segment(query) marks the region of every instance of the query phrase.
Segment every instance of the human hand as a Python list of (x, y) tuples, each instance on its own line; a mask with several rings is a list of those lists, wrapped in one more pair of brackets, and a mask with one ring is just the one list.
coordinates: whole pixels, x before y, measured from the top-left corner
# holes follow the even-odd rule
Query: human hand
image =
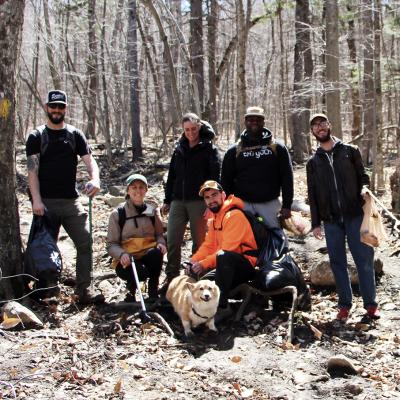
[(315, 227), (312, 232), (313, 232), (314, 237), (319, 240), (322, 240), (323, 239), (322, 230), (321, 232), (321, 227), (319, 226), (317, 227)]
[(361, 191), (361, 195), (364, 201), (366, 201), (370, 196), (370, 190), (367, 188), (369, 187), (363, 186)]
[(32, 202), (32, 209), (34, 214), (39, 216), (43, 216), (44, 215), (45, 207), (44, 203), (40, 200), (37, 200)]
[(131, 263), (131, 256), (127, 253), (124, 252), (121, 256), (120, 258), (120, 262), (121, 264), (124, 268), (128, 267)]
[(282, 208), (280, 211), (280, 215), (283, 219), (287, 219), (291, 218), (292, 214), (291, 215), (291, 210), (286, 208)]
[(161, 208), (161, 214), (163, 215), (167, 215), (170, 209), (170, 204), (165, 204), (165, 202)]
[(167, 249), (165, 245), (161, 243), (159, 243), (158, 242), (157, 247), (161, 252), (164, 255), (167, 251)]
[(100, 182), (96, 179), (92, 179), (86, 183), (85, 188), (83, 191), (90, 197), (93, 197), (99, 192), (100, 188)]
[(204, 267), (200, 262), (194, 262), (191, 267), (191, 271), (198, 275), (202, 273), (205, 268)]

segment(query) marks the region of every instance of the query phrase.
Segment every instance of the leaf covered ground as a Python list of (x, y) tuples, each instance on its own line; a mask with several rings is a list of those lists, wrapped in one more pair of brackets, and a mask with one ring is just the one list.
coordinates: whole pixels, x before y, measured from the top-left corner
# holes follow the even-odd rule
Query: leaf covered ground
[[(28, 303), (44, 324), (43, 328), (24, 326), (11, 330), (0, 330), (0, 398), (37, 399), (273, 399), (400, 399), (400, 296), (400, 259), (395, 250), (397, 239), (392, 236), (377, 252), (377, 256), (383, 263), (383, 275), (379, 278), (378, 295), (382, 318), (376, 322), (364, 320), (361, 300), (357, 294), (351, 316), (347, 324), (333, 322), (336, 311), (336, 295), (333, 289), (312, 287), (312, 311), (295, 313), (294, 343), (287, 343), (287, 312), (275, 310), (261, 299), (254, 300), (239, 323), (231, 320), (219, 324), (219, 335), (213, 335), (200, 327), (194, 339), (188, 342), (183, 339), (183, 330), (177, 317), (167, 303), (160, 303), (155, 309), (170, 325), (174, 333), (174, 338), (154, 319), (145, 324), (138, 316), (139, 304), (124, 303), (125, 290), (123, 284), (111, 271), (105, 249), (108, 216), (112, 209), (106, 202), (112, 186), (119, 185), (133, 169), (128, 159), (119, 158), (111, 168), (102, 167), (103, 190), (93, 203), (94, 243), (94, 284), (104, 292), (107, 301), (105, 305), (81, 307), (74, 302), (73, 292), (74, 272), (73, 247), (66, 234), (61, 233), (59, 242), (64, 258), (64, 270), (61, 285), (61, 297), (46, 304)], [(290, 246), (307, 279), (312, 265), (324, 257), (324, 244), (308, 235), (304, 238), (291, 238)], [(26, 183), (23, 161), (18, 156), (19, 187), (18, 193), (22, 235), (26, 242), (31, 219), (30, 206), (23, 189)], [(331, 376), (327, 371), (328, 359), (340, 353), (351, 359), (359, 372), (355, 375)], [(149, 164), (142, 166), (151, 184), (150, 194), (161, 202), (163, 198), (162, 180), (166, 170), (161, 163), (156, 169)], [(296, 197), (303, 200), (306, 191), (304, 166), (296, 169)], [(188, 235), (183, 251), (185, 256), (189, 255), (190, 239)], [(102, 165), (106, 158), (99, 153), (96, 157)], [(391, 201), (387, 194), (382, 200), (387, 206)], [(235, 310), (240, 303), (232, 303)]]

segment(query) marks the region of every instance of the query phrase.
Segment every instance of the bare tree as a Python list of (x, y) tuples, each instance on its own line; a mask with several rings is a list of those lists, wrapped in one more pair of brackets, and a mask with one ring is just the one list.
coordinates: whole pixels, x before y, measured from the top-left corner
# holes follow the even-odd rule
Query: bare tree
[(16, 76), (21, 44), (21, 38), (25, 0), (7, 0), (0, 2), (0, 123), (0, 130), (2, 137), (0, 144), (0, 187), (2, 194), (0, 201), (1, 226), (0, 233), (0, 298), (10, 298), (21, 292), (21, 286), (18, 287), (19, 280), (14, 279), (5, 279), (4, 277), (20, 273), (22, 268), (21, 244), (16, 193), (15, 144), (15, 138), (16, 128), (15, 124), (16, 108)]
[(134, 163), (143, 157), (142, 144), (140, 130), (140, 116), (139, 81), (138, 58), (137, 27), (137, 7), (136, 0), (129, 0), (128, 35), (128, 62), (129, 70), (130, 92), (130, 108), (131, 120), (132, 142), (132, 159)]
[(340, 105), (340, 90), (339, 67), (339, 46), (338, 42), (339, 36), (339, 30), (338, 26), (339, 18), (338, 5), (337, 0), (326, 0), (326, 13), (325, 17), (326, 25), (326, 55), (325, 59), (326, 71), (326, 79), (325, 86), (327, 113), (333, 127), (332, 130), (337, 137), (342, 138), (341, 108)]

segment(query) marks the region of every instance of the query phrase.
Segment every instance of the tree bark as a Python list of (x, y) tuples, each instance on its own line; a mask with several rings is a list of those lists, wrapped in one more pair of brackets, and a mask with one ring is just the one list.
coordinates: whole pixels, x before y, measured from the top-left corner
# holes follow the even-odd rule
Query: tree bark
[(198, 99), (200, 104), (194, 104), (192, 105), (195, 111), (200, 115), (204, 108), (204, 65), (203, 42), (203, 35), (202, 16), (203, 18), (202, 4), (202, 0), (191, 0), (190, 3), (191, 7), (190, 30), (190, 44), (189, 48), (190, 50), (191, 68), (194, 75), (194, 82), (197, 86), (198, 96), (193, 96), (192, 101)]
[(96, 113), (97, 101), (98, 79), (97, 50), (97, 39), (95, 30), (96, 18), (96, 0), (88, 0), (88, 36), (89, 44), (88, 42), (89, 52), (87, 66), (87, 70), (89, 82), (88, 99), (89, 106), (87, 131), (86, 133), (89, 138), (96, 138)]
[(2, 279), (0, 279), (0, 298), (10, 299), (21, 294), (22, 286), (20, 279), (4, 279), (4, 277), (21, 273), (22, 269), (22, 258), (18, 208), (16, 194), (15, 142), (16, 127), (15, 123), (16, 109), (16, 76), (21, 44), (21, 37), (25, 4), (25, 0), (7, 0), (0, 2), (0, 122), (1, 139), (0, 144), (0, 189), (2, 193), (0, 200), (1, 227), (0, 232), (0, 266)]
[(140, 103), (139, 80), (138, 57), (137, 28), (137, 7), (136, 0), (129, 0), (128, 35), (127, 33), (128, 41), (127, 47), (128, 51), (128, 61), (130, 90), (130, 103), (131, 125), (132, 161), (134, 162), (138, 161), (143, 157), (142, 144), (140, 130)]
[(294, 56), (294, 79), (291, 116), (290, 120), (291, 124), (291, 135), (293, 152), (293, 160), (298, 163), (303, 163), (310, 151), (308, 147), (309, 127), (309, 121), (311, 102), (311, 81), (313, 69), (313, 64), (311, 50), (310, 28), (309, 15), (309, 0), (297, 0), (295, 12), (296, 17), (295, 26), (295, 34), (296, 38)]
[(326, 66), (326, 82), (325, 84), (327, 115), (332, 125), (332, 131), (334, 135), (340, 138), (343, 137), (341, 120), (340, 91), (339, 68), (339, 47), (338, 40), (339, 36), (338, 21), (339, 17), (337, 0), (326, 0), (326, 14), (325, 18), (326, 24), (326, 56), (325, 60)]

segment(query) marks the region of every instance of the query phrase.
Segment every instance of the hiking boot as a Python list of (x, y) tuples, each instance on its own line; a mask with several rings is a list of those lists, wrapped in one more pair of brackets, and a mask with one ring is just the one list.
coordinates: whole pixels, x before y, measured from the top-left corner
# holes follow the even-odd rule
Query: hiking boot
[(336, 320), (339, 321), (343, 322), (347, 321), (347, 320), (349, 316), (350, 309), (346, 307), (343, 307), (339, 308), (339, 311), (336, 317)]
[(86, 288), (76, 292), (78, 296), (78, 302), (81, 304), (100, 304), (105, 302), (105, 298), (103, 294), (99, 291), (91, 287)]
[(134, 293), (133, 295), (131, 292), (128, 292), (125, 297), (124, 302), (130, 303), (134, 303), (136, 302), (136, 298)]
[(377, 307), (375, 306), (370, 306), (366, 308), (367, 312), (367, 316), (371, 319), (375, 319), (374, 320), (380, 319), (381, 316), (379, 311)]
[(216, 324), (232, 316), (233, 312), (233, 311), (229, 304), (225, 307), (219, 307), (217, 310), (217, 312), (214, 318)]

